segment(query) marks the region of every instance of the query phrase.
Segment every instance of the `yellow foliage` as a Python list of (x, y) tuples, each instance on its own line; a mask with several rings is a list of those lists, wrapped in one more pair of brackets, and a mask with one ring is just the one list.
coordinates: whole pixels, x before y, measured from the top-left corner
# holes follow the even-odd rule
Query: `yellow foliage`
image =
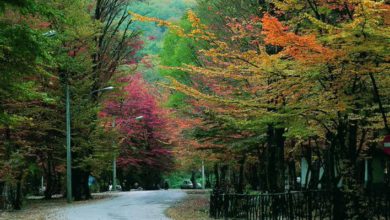
[[(293, 17), (290, 22), (305, 19), (313, 25), (303, 31), (293, 31), (286, 24), (267, 14), (262, 19), (258, 18), (245, 21), (230, 20), (229, 26), (233, 34), (229, 37), (217, 38), (208, 27), (202, 24), (200, 19), (191, 10), (187, 13), (193, 29), (188, 33), (180, 30), (178, 35), (197, 40), (203, 40), (209, 42), (209, 48), (197, 51), (199, 56), (205, 62), (204, 66), (184, 65), (180, 67), (165, 67), (186, 72), (194, 77), (201, 78), (208, 88), (207, 92), (200, 87), (185, 85), (170, 77), (171, 84), (163, 85), (192, 97), (202, 106), (206, 106), (215, 112), (236, 118), (260, 120), (269, 117), (285, 120), (298, 118), (309, 125), (318, 137), (325, 138), (324, 124), (329, 129), (336, 129), (333, 122), (342, 114), (347, 114), (352, 111), (361, 111), (356, 107), (356, 103), (365, 103), (366, 96), (372, 97), (372, 94), (355, 94), (353, 89), (358, 85), (371, 86), (371, 81), (367, 74), (373, 74), (377, 78), (380, 95), (385, 97), (390, 95), (390, 78), (388, 61), (390, 60), (388, 49), (390, 32), (387, 23), (389, 8), (381, 2), (366, 0), (350, 0), (345, 2), (354, 8), (351, 18), (346, 18), (335, 24), (327, 23), (326, 20), (321, 20), (306, 11)], [(273, 2), (280, 11), (303, 11), (307, 5), (295, 0)], [(177, 26), (154, 19), (143, 19), (147, 21), (158, 22), (174, 30), (179, 29)], [(380, 117), (369, 116), (376, 119), (370, 126), (374, 129), (380, 129)], [(270, 46), (274, 47), (274, 51), (270, 50)], [(243, 47), (241, 42), (246, 42)], [(364, 88), (370, 93), (370, 89)]]

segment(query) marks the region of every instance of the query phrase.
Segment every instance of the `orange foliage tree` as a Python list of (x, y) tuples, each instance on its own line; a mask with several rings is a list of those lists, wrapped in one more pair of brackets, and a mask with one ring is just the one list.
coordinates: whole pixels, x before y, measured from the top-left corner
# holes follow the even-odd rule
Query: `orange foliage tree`
[[(227, 18), (227, 25), (232, 36), (220, 38), (208, 27), (202, 24), (193, 12), (188, 12), (191, 19), (193, 30), (186, 32), (176, 25), (155, 19), (134, 15), (137, 20), (150, 21), (170, 27), (180, 36), (194, 39), (199, 42), (207, 42), (208, 46), (204, 49), (198, 51), (198, 56), (203, 61), (201, 66), (185, 65), (175, 68), (186, 72), (200, 81), (190, 86), (182, 84), (172, 77), (166, 87), (179, 91), (193, 98), (194, 106), (202, 107), (204, 113), (202, 117), (213, 120), (217, 126), (228, 125), (232, 130), (224, 134), (223, 152), (235, 151), (236, 159), (256, 156), (258, 163), (263, 164), (266, 182), (262, 189), (280, 191), (285, 189), (285, 168), (290, 157), (305, 156), (311, 165), (316, 160), (326, 168), (327, 179), (321, 185), (334, 190), (343, 178), (345, 189), (357, 190), (362, 188), (356, 177), (359, 165), (365, 157), (370, 155), (380, 147), (380, 141), (389, 130), (387, 119), (388, 112), (390, 79), (388, 69), (389, 53), (387, 49), (389, 32), (388, 21), (388, 7), (385, 3), (367, 0), (361, 1), (348, 0), (341, 3), (334, 1), (320, 1), (314, 6), (310, 0), (307, 4), (294, 1), (277, 1), (267, 4), (268, 11), (260, 9), (258, 17), (254, 15), (248, 19)], [(238, 136), (242, 139), (257, 138), (252, 144), (229, 145), (228, 141)], [(320, 180), (315, 180), (309, 187), (317, 188)]]

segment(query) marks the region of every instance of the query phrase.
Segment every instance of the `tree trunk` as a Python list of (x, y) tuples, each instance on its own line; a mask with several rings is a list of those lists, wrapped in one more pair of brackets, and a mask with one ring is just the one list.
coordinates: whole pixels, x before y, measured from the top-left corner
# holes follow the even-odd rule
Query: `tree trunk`
[(193, 189), (196, 189), (197, 187), (196, 176), (196, 172), (197, 171), (193, 170), (191, 172), (191, 181), (193, 185)]
[(82, 175), (81, 170), (77, 168), (73, 168), (72, 171), (72, 193), (75, 201), (79, 201), (82, 200), (82, 191), (81, 193), (82, 185), (81, 181), (82, 179)]
[(269, 124), (267, 134), (267, 155), (268, 153), (267, 162), (267, 180), (268, 190), (275, 192), (283, 192), (285, 189), (285, 177), (284, 154), (284, 143), (285, 139), (283, 136), (284, 132), (284, 128), (275, 128)]
[(22, 206), (22, 201), (23, 197), (22, 192), (22, 175), (20, 175), (17, 177), (16, 188), (13, 189), (12, 192), (11, 196), (13, 197), (12, 200), (12, 208), (16, 210), (20, 210)]
[(276, 166), (276, 177), (277, 189), (275, 189), (279, 192), (283, 192), (285, 189), (285, 176), (284, 147), (284, 143), (285, 139), (283, 136), (284, 132), (284, 128), (276, 128), (274, 133), (275, 135), (274, 140), (276, 148), (276, 162), (275, 160)]
[(83, 189), (84, 194), (84, 198), (88, 200), (88, 199), (92, 199), (92, 197), (90, 191), (88, 182), (89, 180), (90, 172), (85, 171), (83, 177), (83, 185), (84, 191)]
[(237, 191), (237, 193), (242, 194), (244, 191), (244, 166), (246, 158), (244, 155), (244, 158), (240, 161), (239, 176)]
[(273, 143), (274, 131), (272, 126), (268, 126), (267, 137), (267, 157), (266, 161), (267, 167), (267, 175), (266, 173), (267, 180), (267, 190), (272, 192), (276, 191), (276, 172), (275, 159), (276, 161), (275, 152), (275, 147)]
[(46, 188), (44, 193), (45, 197), (45, 199), (51, 199), (53, 192), (53, 183), (52, 164), (51, 159), (52, 158), (48, 157), (47, 162), (47, 172), (45, 176), (46, 180)]
[(221, 185), (220, 184), (220, 179), (219, 174), (218, 163), (215, 163), (214, 166), (215, 184), (214, 188), (219, 189), (220, 189)]
[(289, 183), (289, 190), (294, 190), (298, 188), (297, 185), (296, 177), (295, 162), (294, 158), (291, 156), (290, 155), (288, 162), (288, 167)]

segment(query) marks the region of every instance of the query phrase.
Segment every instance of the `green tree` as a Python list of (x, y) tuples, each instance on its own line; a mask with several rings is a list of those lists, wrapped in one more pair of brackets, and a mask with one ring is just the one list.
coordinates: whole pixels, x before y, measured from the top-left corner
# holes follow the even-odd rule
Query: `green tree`
[[(7, 1), (1, 3), (0, 20), (0, 64), (0, 109), (1, 149), (1, 167), (5, 172), (1, 172), (1, 191), (6, 195), (6, 200), (13, 208), (17, 209), (21, 208), (23, 184), (32, 164), (36, 163), (34, 157), (36, 153), (44, 148), (42, 139), (43, 133), (55, 130), (54, 120), (41, 118), (41, 114), (50, 114), (56, 104), (49, 90), (43, 87), (53, 81), (53, 75), (50, 74), (49, 69), (54, 67), (52, 55), (47, 52), (53, 44), (43, 34), (43, 30), (39, 28), (45, 26), (48, 18), (45, 14), (49, 12), (46, 3), (41, 2), (40, 7), (36, 7), (38, 3), (33, 1)], [(25, 108), (32, 105), (42, 108)]]

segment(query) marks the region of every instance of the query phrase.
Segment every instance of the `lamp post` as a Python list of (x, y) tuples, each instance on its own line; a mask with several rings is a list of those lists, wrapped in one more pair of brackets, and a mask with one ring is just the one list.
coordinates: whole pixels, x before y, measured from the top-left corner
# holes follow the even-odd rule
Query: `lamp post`
[[(113, 166), (113, 180), (112, 191), (116, 191), (116, 157), (115, 152), (114, 150)], [(112, 122), (112, 124), (113, 130), (115, 128), (115, 116)], [(113, 148), (115, 148), (115, 141), (113, 141), (112, 146), (113, 144)]]
[[(116, 156), (114, 151), (113, 166), (113, 180), (112, 191), (116, 191)], [(141, 120), (145, 117), (143, 116), (139, 116), (135, 117), (135, 120)], [(116, 126), (115, 119), (114, 117), (112, 124), (113, 129)], [(113, 142), (113, 149), (115, 146), (115, 142)]]
[(202, 160), (202, 189), (205, 189), (205, 173), (204, 160)]
[(67, 176), (67, 201), (69, 204), (72, 200), (72, 188), (71, 169), (71, 136), (70, 119), (71, 121), (70, 114), (70, 101), (69, 86), (67, 83), (66, 88), (66, 156), (67, 160), (66, 164), (67, 170), (66, 168)]
[[(67, 184), (67, 201), (69, 204), (72, 200), (72, 189), (71, 158), (71, 129), (70, 125), (71, 121), (70, 108), (70, 97), (69, 84), (67, 84), (66, 87), (66, 164)], [(112, 90), (115, 88), (111, 86), (105, 88), (97, 90), (92, 91), (90, 94), (91, 95), (95, 93), (103, 91)]]

